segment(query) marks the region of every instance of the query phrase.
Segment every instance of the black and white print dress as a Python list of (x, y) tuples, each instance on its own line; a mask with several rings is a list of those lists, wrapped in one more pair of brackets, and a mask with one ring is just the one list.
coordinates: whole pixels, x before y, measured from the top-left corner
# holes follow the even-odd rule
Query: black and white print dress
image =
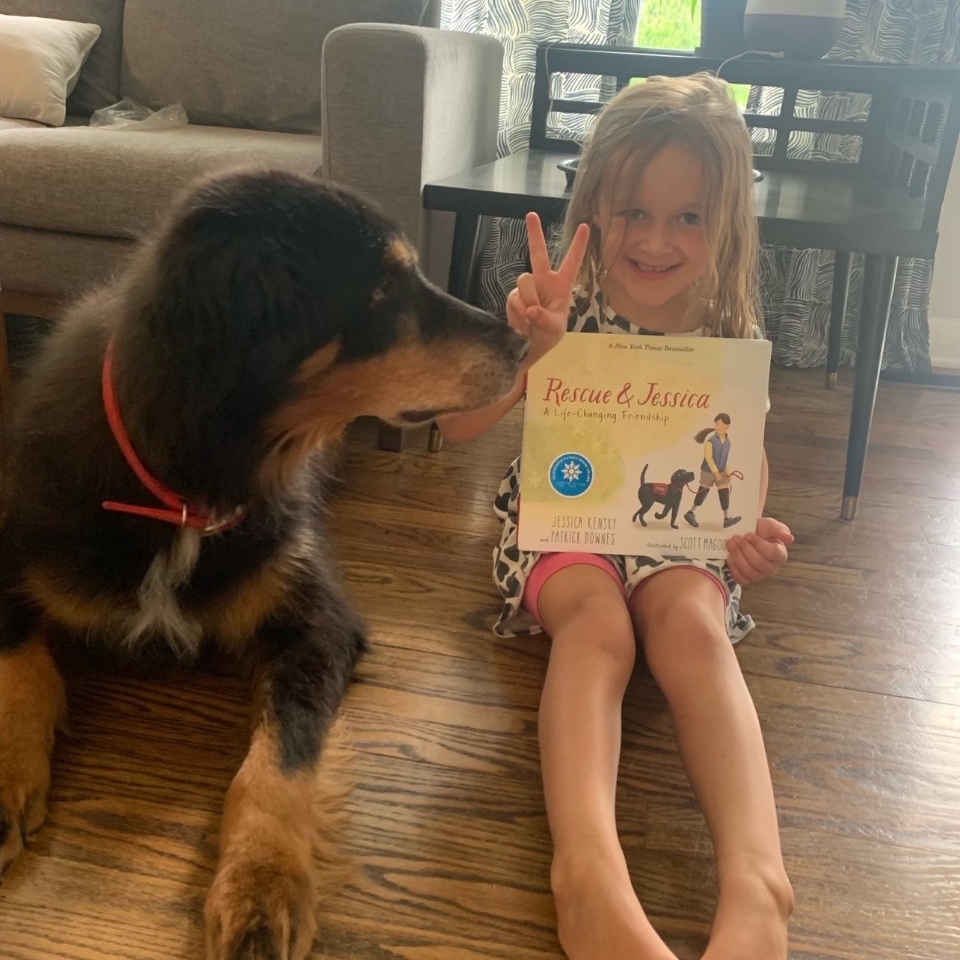
[[(494, 511), (502, 523), (501, 539), (494, 550), (494, 579), (504, 600), (503, 608), (493, 629), (495, 634), (505, 637), (542, 632), (542, 627), (521, 602), (529, 572), (542, 553), (521, 550), (518, 545), (518, 515), (520, 492), (520, 457), (510, 464), (501, 484), (494, 505)], [(731, 641), (736, 643), (754, 627), (754, 620), (740, 612), (740, 587), (734, 580), (725, 563), (676, 555), (654, 557), (607, 555), (606, 559), (616, 568), (629, 596), (639, 583), (651, 575), (673, 566), (693, 566), (711, 574), (724, 586), (727, 595), (726, 626)], [(575, 295), (568, 322), (568, 332), (613, 333), (658, 336), (662, 334), (635, 326), (605, 306), (599, 291), (592, 297)], [(702, 328), (687, 335), (703, 335)]]

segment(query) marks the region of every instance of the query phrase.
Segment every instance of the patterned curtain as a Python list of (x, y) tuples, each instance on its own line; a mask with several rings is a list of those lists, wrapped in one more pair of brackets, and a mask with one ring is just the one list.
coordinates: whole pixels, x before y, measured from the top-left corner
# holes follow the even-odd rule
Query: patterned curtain
[[(448, 29), (486, 34), (497, 38), (505, 47), (504, 72), (498, 146), (499, 156), (527, 147), (537, 43), (555, 41), (616, 45), (633, 45), (641, 0), (442, 0), (441, 26)], [(500, 219), (492, 221), (491, 234), (484, 247), (481, 266), (479, 302), (494, 312), (503, 313), (505, 296), (524, 267), (526, 254), (526, 235), (522, 221)], [(595, 99), (598, 91), (587, 89), (591, 81), (586, 77), (578, 87), (572, 77), (569, 86), (554, 94), (573, 100), (579, 95)]]
[[(789, 249), (767, 246), (761, 254), (761, 280), (766, 330), (774, 345), (774, 360), (780, 364), (803, 367), (822, 366), (826, 359), (826, 337), (830, 314), (834, 254), (830, 251)], [(826, 59), (928, 64), (959, 59), (960, 0), (848, 0), (842, 32)], [(900, 259), (884, 355), (883, 367), (924, 373), (930, 370), (928, 308), (933, 263), (927, 260)], [(796, 114), (831, 119), (866, 119), (869, 95), (800, 91)], [(810, 135), (797, 143), (795, 155), (829, 159), (856, 159), (860, 140), (836, 135)], [(852, 257), (850, 294), (842, 341), (842, 363), (852, 364), (855, 358), (862, 276), (862, 257)], [(780, 90), (753, 88), (748, 107), (764, 113), (778, 112)], [(758, 152), (763, 149), (764, 131), (754, 131)]]

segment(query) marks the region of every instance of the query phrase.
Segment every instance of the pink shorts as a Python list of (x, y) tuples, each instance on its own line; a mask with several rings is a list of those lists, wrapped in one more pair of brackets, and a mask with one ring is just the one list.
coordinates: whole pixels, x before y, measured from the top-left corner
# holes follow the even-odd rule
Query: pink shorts
[[(530, 569), (523, 594), (523, 606), (542, 624), (538, 609), (539, 594), (543, 586), (552, 575), (565, 568), (574, 565), (590, 565), (607, 572), (619, 587), (628, 606), (644, 581), (635, 584), (631, 590), (629, 595), (618, 570), (606, 557), (597, 554), (568, 552), (543, 553)], [(720, 579), (708, 571), (690, 564), (689, 569), (708, 577), (716, 586), (720, 592), (724, 608), (728, 604), (729, 594)], [(651, 573), (652, 577), (665, 570), (659, 570)], [(665, 569), (677, 569), (676, 565)]]

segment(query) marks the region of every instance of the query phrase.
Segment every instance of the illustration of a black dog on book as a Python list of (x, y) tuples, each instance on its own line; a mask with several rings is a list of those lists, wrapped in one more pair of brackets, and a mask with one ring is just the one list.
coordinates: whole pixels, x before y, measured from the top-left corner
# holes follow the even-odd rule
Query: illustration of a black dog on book
[(694, 472), (681, 468), (674, 471), (668, 483), (646, 481), (646, 474), (649, 464), (645, 464), (642, 470), (638, 492), (640, 507), (633, 516), (633, 522), (639, 521), (646, 528), (645, 514), (657, 503), (662, 504), (664, 509), (654, 515), (658, 519), (664, 519), (670, 513), (670, 526), (674, 529), (678, 529), (677, 519), (683, 491), (686, 485), (696, 480)]
[(696, 511), (705, 501), (711, 487), (715, 486), (723, 514), (723, 527), (728, 528), (740, 522), (741, 516), (730, 516), (730, 493), (732, 476), (743, 477), (738, 471), (730, 472), (727, 468), (731, 445), (728, 434), (731, 418), (727, 413), (718, 413), (714, 420), (713, 426), (700, 431), (694, 437), (695, 442), (703, 444), (704, 456), (700, 470), (700, 485), (695, 496), (693, 505), (684, 515), (684, 519), (691, 527), (699, 527)]

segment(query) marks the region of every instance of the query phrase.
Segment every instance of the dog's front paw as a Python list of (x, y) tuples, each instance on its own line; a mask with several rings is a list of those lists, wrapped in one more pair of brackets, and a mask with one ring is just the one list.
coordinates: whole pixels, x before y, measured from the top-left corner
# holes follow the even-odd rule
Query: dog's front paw
[(45, 751), (32, 749), (27, 743), (24, 750), (15, 750), (0, 743), (0, 874), (21, 853), (28, 837), (40, 827), (46, 818), (47, 798), (50, 780), (50, 764)]
[(288, 857), (277, 851), (263, 860), (257, 861), (227, 854), (222, 858), (206, 902), (205, 913), (208, 960), (302, 960), (309, 953), (316, 931), (316, 894), (309, 870), (295, 855)]
[(64, 716), (66, 704), (63, 682), (45, 644), (39, 640), (33, 640), (0, 654), (0, 873), (20, 854), (28, 837), (40, 827), (46, 818), (47, 796), (50, 783), (50, 766), (56, 727)]

